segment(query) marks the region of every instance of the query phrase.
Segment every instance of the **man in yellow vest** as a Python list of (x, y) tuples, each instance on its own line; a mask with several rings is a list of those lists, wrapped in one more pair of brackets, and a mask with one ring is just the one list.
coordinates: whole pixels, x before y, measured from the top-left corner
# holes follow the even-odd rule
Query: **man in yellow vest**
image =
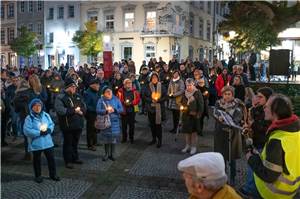
[(249, 194), (250, 195), (255, 198), (276, 199), (291, 199), (296, 195), (300, 187), (300, 120), (293, 112), (292, 104), (288, 97), (280, 94), (271, 96), (264, 107), (265, 119), (272, 121), (272, 123), (267, 132), (267, 141), (261, 154), (254, 151), (246, 153), (246, 157), (249, 165), (253, 171), (254, 175), (254, 181), (252, 189), (248, 190)]

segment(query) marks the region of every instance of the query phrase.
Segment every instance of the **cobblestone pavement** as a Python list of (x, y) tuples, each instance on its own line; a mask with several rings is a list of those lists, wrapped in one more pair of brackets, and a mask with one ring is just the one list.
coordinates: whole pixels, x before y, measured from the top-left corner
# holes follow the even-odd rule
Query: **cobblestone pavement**
[[(55, 155), (58, 174), (62, 179), (59, 183), (47, 179), (48, 171), (46, 161), (44, 157), (42, 163), (42, 175), (46, 178), (42, 184), (38, 184), (33, 181), (33, 172), (32, 163), (27, 161), (23, 161), (23, 149), (22, 138), (2, 149), (2, 156), (1, 181), (2, 185), (1, 194), (1, 198), (6, 199), (26, 199), (33, 198), (37, 199), (56, 198), (77, 198), (86, 199), (90, 198), (131, 199), (139, 198), (148, 199), (183, 199), (188, 197), (185, 186), (180, 174), (177, 170), (177, 162), (189, 156), (186, 154), (182, 154), (181, 150), (184, 146), (184, 142), (183, 135), (179, 135), (175, 143), (175, 135), (169, 133), (172, 118), (169, 116), (167, 121), (164, 125), (163, 142), (162, 148), (158, 149), (154, 146), (148, 146), (147, 144), (151, 139), (151, 135), (146, 116), (137, 115), (135, 143), (133, 144), (126, 143), (117, 145), (116, 158), (115, 162), (110, 161), (104, 162), (101, 159), (103, 152), (103, 146), (97, 146), (97, 152), (87, 150), (85, 131), (81, 137), (79, 154), (84, 163), (83, 165), (76, 165), (74, 170), (65, 169), (62, 154), (61, 134), (57, 131), (54, 137), (55, 142), (59, 144), (55, 149)], [(199, 152), (212, 151), (213, 143), (213, 138), (214, 120), (206, 121), (204, 137), (199, 137)], [(239, 187), (245, 177), (245, 170), (246, 166), (244, 160), (240, 160), (237, 165), (238, 169), (237, 185)]]

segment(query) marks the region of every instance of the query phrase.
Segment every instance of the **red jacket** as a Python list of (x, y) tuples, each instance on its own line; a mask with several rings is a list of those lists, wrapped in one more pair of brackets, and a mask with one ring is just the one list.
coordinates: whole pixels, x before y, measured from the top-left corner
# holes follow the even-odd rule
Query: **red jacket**
[[(134, 96), (134, 98), (132, 102), (131, 103), (132, 106), (137, 106), (139, 104), (140, 100), (140, 94), (134, 87), (131, 91), (133, 92)], [(117, 96), (120, 100), (123, 106), (123, 110), (125, 111), (126, 109), (125, 104), (124, 93), (124, 89), (123, 87), (121, 88), (117, 91)], [(125, 112), (122, 114), (126, 114)]]
[(220, 97), (222, 96), (222, 91), (221, 93), (222, 88), (228, 84), (228, 86), (231, 79), (230, 75), (227, 75), (227, 81), (225, 84), (222, 74), (219, 74), (217, 78), (215, 83), (215, 87), (217, 91), (217, 95)]

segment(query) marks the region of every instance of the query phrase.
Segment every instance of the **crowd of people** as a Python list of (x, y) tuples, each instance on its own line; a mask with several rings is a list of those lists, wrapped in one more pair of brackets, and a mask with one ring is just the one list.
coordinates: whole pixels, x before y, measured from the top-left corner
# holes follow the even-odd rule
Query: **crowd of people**
[[(178, 165), (179, 170), (183, 171), (188, 190), (196, 198), (201, 198), (202, 190), (207, 191), (207, 198), (213, 198), (213, 193), (223, 187), (226, 192), (231, 192), (235, 199), (240, 197), (228, 186), (224, 187), (227, 178), (224, 169), (230, 167), (229, 180), (231, 185), (235, 184), (236, 170), (236, 159), (240, 159), (245, 149), (249, 149), (246, 155), (249, 164), (246, 183), (239, 191), (240, 194), (266, 198), (291, 198), (296, 192), (300, 185), (300, 123), (298, 117), (292, 113), (292, 105), (287, 97), (276, 93), (269, 87), (263, 87), (254, 92), (251, 88), (248, 78), (253, 79), (251, 72), (247, 73), (253, 64), (252, 62), (237, 64), (231, 59), (228, 63), (219, 61), (215, 56), (212, 63), (188, 59), (179, 61), (174, 57), (167, 63), (160, 57), (158, 62), (154, 57), (147, 64), (144, 60), (138, 72), (132, 59), (113, 63), (112, 75), (107, 78), (103, 70), (103, 66), (85, 64), (76, 68), (62, 65), (44, 70), (39, 67), (29, 67), (19, 71), (17, 67), (1, 69), (1, 147), (7, 146), (5, 139), (7, 134), (24, 137), (24, 160), (31, 160), (33, 155), (33, 165), (36, 182), (41, 183), (41, 153), (44, 153), (48, 161), (50, 178), (56, 181), (60, 180), (56, 173), (54, 150), (55, 143), (52, 137), (55, 125), (53, 120), (57, 120), (63, 139), (63, 155), (66, 169), (74, 169), (74, 164), (84, 164), (78, 151), (78, 145), (83, 129), (86, 129), (87, 148), (92, 151), (97, 151), (97, 144), (103, 144), (105, 153), (102, 158), (103, 161), (115, 161), (115, 149), (118, 142), (135, 144), (135, 114), (147, 115), (152, 138), (148, 143), (159, 148), (163, 145), (163, 125), (166, 121), (168, 109), (172, 118), (172, 128), (168, 131), (173, 134), (180, 132), (185, 134), (185, 145), (181, 152), (195, 156)], [(203, 127), (209, 116), (216, 118), (214, 141), (214, 153), (201, 155), (197, 154), (198, 138), (204, 135)], [(201, 159), (220, 171), (211, 175), (211, 169), (196, 169), (205, 166)], [(235, 126), (228, 126), (224, 114), (230, 117)], [(216, 180), (215, 176), (220, 178), (216, 184), (210, 184), (210, 180)], [(209, 113), (212, 106), (212, 114)]]

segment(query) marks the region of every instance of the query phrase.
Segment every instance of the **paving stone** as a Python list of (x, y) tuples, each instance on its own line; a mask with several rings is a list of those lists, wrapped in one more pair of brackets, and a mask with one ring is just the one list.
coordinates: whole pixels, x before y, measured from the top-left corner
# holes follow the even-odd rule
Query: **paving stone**
[(122, 186), (118, 186), (111, 196), (110, 199), (142, 199), (140, 198), (147, 199), (179, 199), (188, 198), (188, 196), (186, 193), (180, 192), (176, 192), (164, 190), (158, 190), (146, 188), (138, 187)]
[[(12, 179), (15, 178), (20, 178), (23, 180), (15, 180), (8, 182), (2, 182), (1, 193), (1, 198), (6, 199), (14, 199), (12, 198), (21, 199), (61, 199), (65, 198), (72, 199), (79, 198), (91, 185), (91, 183), (79, 180), (71, 179), (63, 179), (59, 182), (55, 182), (46, 178), (42, 184), (35, 183), (33, 180), (23, 179), (27, 177), (15, 176), (13, 177), (7, 177)], [(2, 178), (6, 176), (7, 174), (2, 174)]]

